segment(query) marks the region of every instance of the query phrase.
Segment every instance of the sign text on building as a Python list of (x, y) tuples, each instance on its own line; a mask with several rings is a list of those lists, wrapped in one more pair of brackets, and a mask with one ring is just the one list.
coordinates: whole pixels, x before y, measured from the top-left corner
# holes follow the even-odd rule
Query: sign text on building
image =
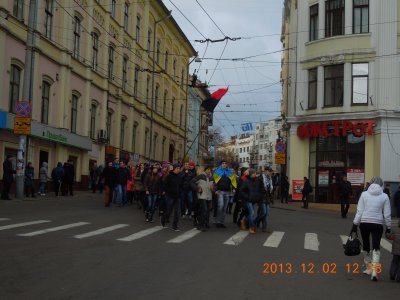
[[(373, 128), (376, 124), (375, 121), (369, 120), (365, 120), (363, 121), (335, 121), (312, 123), (302, 124), (298, 126), (297, 130), (297, 134), (299, 138), (314, 137), (346, 136), (350, 133), (357, 137), (365, 136), (366, 132), (368, 136), (373, 134)], [(334, 130), (329, 130), (332, 128)]]

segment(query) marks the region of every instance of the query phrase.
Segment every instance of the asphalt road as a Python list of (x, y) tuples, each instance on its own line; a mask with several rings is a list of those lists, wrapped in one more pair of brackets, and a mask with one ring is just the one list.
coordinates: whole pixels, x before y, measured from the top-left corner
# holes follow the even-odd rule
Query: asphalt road
[[(361, 256), (353, 258), (344, 256), (340, 235), (346, 235), (351, 227), (351, 218), (344, 220), (334, 213), (309, 210), (300, 210), (289, 204), (286, 209), (272, 208), (269, 217), (271, 233), (258, 233), (248, 237), (232, 224), (229, 215), (226, 229), (213, 228), (206, 232), (195, 232), (189, 220), (182, 220), (179, 225), (181, 232), (158, 228), (158, 223), (145, 223), (142, 212), (133, 206), (104, 208), (102, 197), (88, 193), (66, 198), (38, 198), (32, 201), (0, 201), (0, 299), (210, 299), (396, 299), (400, 294), (400, 284), (390, 282), (388, 274), (391, 257), (390, 251), (382, 249), (382, 273), (378, 282), (373, 282), (365, 275), (353, 273), (357, 263), (362, 264)], [(33, 224), (20, 224), (27, 222), (38, 222)]]

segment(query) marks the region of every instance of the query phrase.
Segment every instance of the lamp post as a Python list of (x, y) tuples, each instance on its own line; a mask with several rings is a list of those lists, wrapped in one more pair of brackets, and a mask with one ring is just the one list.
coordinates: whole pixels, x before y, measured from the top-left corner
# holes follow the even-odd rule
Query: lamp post
[(171, 17), (172, 15), (172, 11), (170, 10), (168, 15), (159, 20), (155, 21), (154, 24), (153, 46), (152, 69), (152, 98), (151, 109), (150, 130), (150, 137), (149, 150), (149, 154), (148, 156), (151, 161), (153, 158), (153, 146), (154, 148), (153, 141), (153, 117), (154, 109), (156, 109), (155, 104), (155, 85), (154, 87), (155, 79), (155, 65), (156, 45), (156, 36), (157, 24)]

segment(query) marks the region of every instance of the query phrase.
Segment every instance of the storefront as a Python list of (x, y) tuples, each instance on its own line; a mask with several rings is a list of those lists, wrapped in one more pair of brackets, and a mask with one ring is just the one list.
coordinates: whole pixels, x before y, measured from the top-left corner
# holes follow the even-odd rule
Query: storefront
[(308, 173), (311, 184), (315, 187), (314, 198), (315, 202), (340, 203), (339, 186), (339, 182), (345, 175), (352, 184), (353, 191), (353, 195), (350, 201), (356, 203), (364, 187), (365, 177), (365, 169), (366, 151), (367, 147), (366, 140), (372, 138), (375, 122), (370, 120), (365, 120), (361, 121), (337, 121), (323, 122), (300, 124), (297, 128), (296, 138), (308, 143), (309, 160)]

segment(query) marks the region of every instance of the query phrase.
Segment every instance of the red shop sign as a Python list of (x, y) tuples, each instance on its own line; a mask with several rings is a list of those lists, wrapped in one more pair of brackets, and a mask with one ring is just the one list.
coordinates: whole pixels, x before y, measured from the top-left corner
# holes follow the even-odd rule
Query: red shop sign
[[(365, 120), (363, 121), (335, 121), (312, 123), (302, 124), (298, 126), (297, 131), (297, 136), (301, 138), (312, 137), (312, 138), (316, 137), (343, 136), (347, 136), (347, 134), (352, 133), (356, 137), (360, 137), (366, 134), (370, 136), (373, 134), (373, 127), (377, 124), (372, 120)], [(331, 127), (333, 128), (333, 132), (327, 130)]]

